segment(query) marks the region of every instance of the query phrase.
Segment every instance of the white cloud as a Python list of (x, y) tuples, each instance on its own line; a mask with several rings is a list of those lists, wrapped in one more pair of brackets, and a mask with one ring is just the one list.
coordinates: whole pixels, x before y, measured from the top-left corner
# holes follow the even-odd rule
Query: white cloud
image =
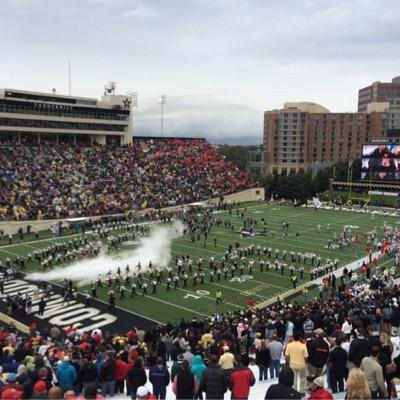
[[(157, 134), (160, 124), (147, 122), (147, 104), (151, 104), (164, 92), (172, 97), (166, 108), (171, 115), (170, 130), (176, 134), (196, 134), (246, 137), (249, 131), (262, 137), (262, 110), (280, 107), (284, 101), (309, 100), (317, 102), (334, 111), (356, 110), (357, 89), (375, 80), (386, 81), (398, 74), (400, 37), (398, 26), (400, 11), (397, 0), (334, 0), (273, 1), (257, 0), (112, 0), (84, 0), (73, 2), (57, 0), (3, 0), (0, 18), (0, 35), (6, 39), (1, 42), (0, 87), (15, 87), (36, 90), (49, 90), (53, 87), (67, 92), (66, 61), (69, 55), (72, 61), (73, 93), (85, 96), (101, 95), (104, 80), (116, 80), (120, 91), (138, 89), (140, 98), (137, 127), (145, 133)], [(183, 100), (174, 107), (173, 98)]]

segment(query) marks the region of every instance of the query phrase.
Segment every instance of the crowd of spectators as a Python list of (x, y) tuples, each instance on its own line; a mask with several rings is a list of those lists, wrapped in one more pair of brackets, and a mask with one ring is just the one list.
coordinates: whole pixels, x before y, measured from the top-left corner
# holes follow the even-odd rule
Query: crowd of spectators
[(256, 182), (245, 173), (219, 155), (214, 147), (202, 139), (171, 139), (138, 139), (128, 146), (118, 147), (106, 145), (81, 146), (60, 144), (47, 145), (7, 143), (1, 142), (0, 161), (0, 219), (28, 220), (100, 215), (122, 213), (126, 211), (179, 205), (221, 196), (257, 186)]
[[(347, 399), (390, 398), (396, 395), (393, 379), (399, 375), (400, 355), (400, 288), (396, 286), (389, 287), (383, 278), (377, 277), (374, 285), (364, 285), (356, 290), (341, 292), (335, 290), (328, 296), (311, 300), (303, 304), (295, 302), (281, 302), (261, 310), (248, 309), (206, 319), (169, 323), (146, 332), (137, 326), (120, 337), (97, 329), (89, 333), (70, 327), (62, 331), (55, 325), (38, 333), (33, 326), (30, 334), (22, 334), (13, 329), (2, 329), (0, 333), (0, 363), (2, 371), (0, 383), (0, 399), (23, 398), (100, 398), (122, 393), (138, 399), (165, 398), (167, 386), (171, 385), (177, 399), (194, 399), (204, 395), (206, 399), (222, 399), (229, 390), (233, 399), (247, 399), (255, 381), (278, 378), (278, 383), (265, 387), (265, 399), (301, 398), (314, 399), (332, 399), (332, 393), (347, 392)], [(258, 366), (258, 374), (254, 373), (255, 367), (249, 368), (249, 363)]]

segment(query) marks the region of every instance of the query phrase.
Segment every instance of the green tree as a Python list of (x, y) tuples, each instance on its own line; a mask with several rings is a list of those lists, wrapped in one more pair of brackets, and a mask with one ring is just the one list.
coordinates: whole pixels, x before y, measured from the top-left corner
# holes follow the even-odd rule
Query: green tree
[(246, 167), (246, 164), (248, 160), (248, 151), (257, 148), (257, 146), (247, 146), (233, 145), (235, 146), (227, 145), (220, 145), (217, 150), (220, 155), (224, 156), (226, 160), (231, 162), (238, 166), (238, 168), (244, 171)]

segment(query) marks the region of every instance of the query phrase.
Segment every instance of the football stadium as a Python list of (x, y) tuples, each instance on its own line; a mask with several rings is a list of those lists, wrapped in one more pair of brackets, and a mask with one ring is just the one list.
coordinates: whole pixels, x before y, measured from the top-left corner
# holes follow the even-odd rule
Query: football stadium
[[(350, 78), (354, 87), (377, 75), (376, 63), (365, 62), (368, 53), (379, 54), (389, 71), (394, 52), (391, 48), (389, 60), (376, 46), (384, 46), (386, 29), (392, 38), (393, 7), (362, 3), (305, 1), (290, 5), (237, 0), (234, 7), (224, 1), (142, 2), (83, 0), (66, 4), (27, 0), (17, 8), (13, 1), (2, 4), (3, 61), (0, 65), (0, 219), (0, 400), (25, 399), (238, 400), (279, 399), (334, 400), (398, 399), (400, 385), (400, 76), (386, 82), (376, 81), (358, 91), (358, 111), (334, 112), (312, 101), (289, 101), (276, 108), (289, 93), (294, 99), (320, 97), (328, 105), (345, 107)], [(379, 27), (381, 34), (368, 36), (361, 46), (349, 46), (355, 37), (367, 34), (365, 26)], [(336, 68), (332, 51), (337, 40), (343, 43), (338, 53), (349, 69)], [(97, 97), (99, 81), (110, 75), (118, 76), (121, 83), (106, 81), (102, 95)], [(138, 111), (138, 92), (126, 89), (135, 83), (142, 87), (144, 108)], [(60, 66), (67, 58), (67, 85), (63, 87)], [(263, 49), (262, 58), (257, 58), (255, 49)], [(360, 32), (356, 15), (364, 21)]]

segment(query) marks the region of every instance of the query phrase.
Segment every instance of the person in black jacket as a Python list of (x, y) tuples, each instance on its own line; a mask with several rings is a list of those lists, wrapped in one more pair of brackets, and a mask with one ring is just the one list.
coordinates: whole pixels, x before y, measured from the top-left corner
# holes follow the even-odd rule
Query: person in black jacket
[(198, 390), (196, 376), (189, 370), (189, 362), (185, 359), (182, 364), (182, 370), (175, 376), (173, 386), (173, 390), (176, 396), (176, 399), (179, 400), (193, 399)]
[(105, 397), (108, 393), (112, 397), (114, 396), (115, 384), (115, 360), (113, 356), (112, 352), (107, 352), (105, 361), (100, 371), (99, 381), (101, 382), (101, 386), (102, 396)]
[(333, 393), (342, 392), (344, 391), (344, 382), (347, 377), (348, 373), (347, 365), (347, 352), (341, 347), (342, 341), (341, 337), (337, 337), (335, 340), (335, 347), (330, 351), (328, 362), (329, 366), (330, 382), (330, 387)]
[(164, 400), (166, 397), (166, 389), (169, 383), (170, 377), (169, 372), (167, 368), (164, 364), (162, 357), (157, 357), (157, 364), (151, 367), (149, 373), (149, 379), (153, 386), (153, 393), (157, 399)]
[(131, 390), (131, 396), (132, 400), (136, 400), (136, 396), (137, 388), (145, 385), (147, 381), (147, 377), (144, 369), (142, 366), (142, 359), (138, 358), (135, 362), (134, 366), (129, 369), (128, 372), (127, 376), (127, 380), (129, 383)]
[(313, 338), (306, 342), (307, 350), (309, 355), (307, 365), (308, 369), (308, 373), (311, 377), (315, 375), (320, 376), (322, 372), (323, 368), (327, 362), (329, 354), (329, 345), (323, 337), (324, 333), (322, 329), (319, 328), (313, 331)]
[(87, 388), (91, 388), (93, 387), (97, 388), (98, 372), (98, 370), (96, 366), (91, 360), (88, 356), (85, 360), (83, 365), (80, 371), (80, 377), (84, 392)]
[(291, 368), (285, 365), (280, 372), (277, 384), (271, 385), (268, 389), (265, 396), (265, 400), (294, 399), (301, 399), (302, 395), (298, 392), (292, 388), (294, 381), (294, 374)]
[(227, 390), (227, 383), (225, 371), (218, 365), (218, 360), (217, 356), (213, 354), (210, 358), (210, 363), (208, 367), (204, 370), (200, 386), (200, 392), (204, 392), (207, 400), (224, 400), (224, 394)]
[(370, 356), (370, 345), (368, 340), (364, 336), (364, 329), (361, 327), (355, 330), (356, 338), (351, 342), (349, 351), (348, 360), (353, 363), (356, 367), (360, 367), (362, 359), (366, 357)]

